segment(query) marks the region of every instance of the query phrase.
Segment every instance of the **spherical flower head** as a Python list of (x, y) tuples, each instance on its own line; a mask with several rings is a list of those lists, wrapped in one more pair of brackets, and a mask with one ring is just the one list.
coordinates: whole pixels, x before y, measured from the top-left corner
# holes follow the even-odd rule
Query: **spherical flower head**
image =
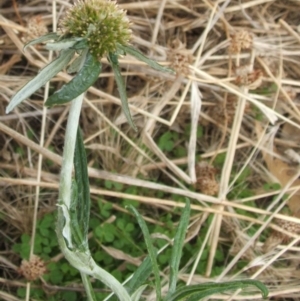
[(72, 37), (87, 37), (87, 43), (91, 53), (99, 59), (108, 53), (114, 53), (117, 48), (117, 44), (127, 45), (131, 36), (130, 24), (125, 11), (119, 8), (115, 1), (105, 0), (78, 0), (67, 12), (60, 24), (61, 30)]

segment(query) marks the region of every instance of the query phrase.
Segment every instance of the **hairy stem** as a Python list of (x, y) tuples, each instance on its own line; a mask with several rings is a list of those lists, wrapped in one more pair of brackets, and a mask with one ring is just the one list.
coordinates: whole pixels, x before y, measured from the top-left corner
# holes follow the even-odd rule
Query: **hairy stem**
[(91, 285), (88, 284), (88, 278), (84, 275), (88, 275), (100, 280), (106, 285), (111, 288), (121, 301), (131, 301), (131, 299), (125, 288), (109, 273), (99, 267), (93, 259), (89, 251), (90, 250), (80, 251), (73, 247), (70, 217), (70, 208), (72, 193), (72, 177), (75, 147), (80, 113), (84, 94), (81, 94), (71, 102), (70, 110), (67, 125), (63, 155), (62, 170), (61, 169), (59, 196), (58, 208), (57, 231), (58, 242), (66, 258), (72, 266), (79, 270), (85, 283), (85, 287), (90, 300), (93, 300), (93, 294)]

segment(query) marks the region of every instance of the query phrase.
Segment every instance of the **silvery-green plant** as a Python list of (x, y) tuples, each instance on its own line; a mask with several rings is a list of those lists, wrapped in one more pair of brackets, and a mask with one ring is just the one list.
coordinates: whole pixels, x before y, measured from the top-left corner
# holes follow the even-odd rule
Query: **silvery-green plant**
[[(85, 91), (95, 83), (101, 71), (101, 58), (106, 56), (112, 67), (119, 91), (124, 113), (130, 125), (137, 131), (130, 114), (124, 82), (121, 76), (118, 59), (119, 56), (129, 54), (144, 62), (154, 69), (164, 72), (174, 72), (170, 69), (162, 66), (145, 56), (130, 45), (131, 30), (129, 21), (124, 11), (118, 8), (115, 2), (107, 0), (78, 0), (68, 11), (60, 23), (60, 33), (50, 33), (28, 43), (24, 48), (40, 43), (46, 43), (45, 47), (50, 50), (59, 51), (59, 56), (42, 69), (35, 77), (16, 93), (8, 105), (6, 112), (9, 112), (40, 88), (64, 68), (69, 72), (75, 74), (72, 80), (64, 85), (46, 100), (45, 106), (53, 106), (71, 102), (66, 131), (59, 191), (57, 231), (57, 235), (60, 246), (67, 260), (80, 271), (87, 295), (88, 300), (97, 301), (88, 276), (98, 279), (111, 288), (112, 292), (122, 301), (138, 301), (147, 285), (145, 284), (150, 274), (154, 273), (157, 300), (173, 301), (185, 299), (191, 301), (196, 300), (231, 289), (242, 288), (248, 285), (254, 285), (261, 289), (264, 297), (268, 294), (266, 288), (258, 282), (250, 280), (223, 284), (219, 283), (209, 283), (202, 285), (177, 288), (176, 286), (182, 249), (189, 219), (190, 207), (188, 199), (174, 241), (170, 266), (169, 290), (166, 296), (162, 296), (159, 270), (156, 258), (157, 251), (153, 247), (147, 226), (137, 211), (132, 207), (130, 208), (136, 217), (144, 235), (149, 255), (137, 270), (125, 287), (110, 274), (96, 264), (92, 257), (88, 245), (88, 232), (90, 205), (90, 196), (86, 156), (82, 137), (78, 126), (81, 107)], [(73, 168), (75, 171), (73, 179)]]
[[(32, 41), (25, 45), (24, 50), (28, 47), (40, 43), (45, 43), (46, 49), (60, 51), (59, 56), (45, 67), (12, 98), (5, 112), (8, 113), (19, 104), (26, 99), (62, 70), (68, 66), (67, 71), (70, 73), (77, 73), (72, 80), (48, 98), (44, 105), (49, 106), (63, 104), (71, 101), (83, 93), (91, 86), (95, 83), (101, 71), (101, 59), (106, 56), (110, 63), (114, 73), (120, 96), (124, 113), (130, 125), (137, 131), (130, 114), (125, 86), (120, 70), (118, 59), (119, 56), (129, 54), (144, 62), (153, 68), (159, 71), (173, 73), (173, 70), (163, 66), (145, 56), (133, 47), (130, 44), (131, 33), (129, 21), (124, 10), (119, 9), (116, 2), (107, 0), (90, 0), (82, 1), (78, 0), (66, 13), (65, 16), (60, 22), (60, 33), (53, 33), (47, 34)], [(73, 60), (75, 54), (79, 55)]]

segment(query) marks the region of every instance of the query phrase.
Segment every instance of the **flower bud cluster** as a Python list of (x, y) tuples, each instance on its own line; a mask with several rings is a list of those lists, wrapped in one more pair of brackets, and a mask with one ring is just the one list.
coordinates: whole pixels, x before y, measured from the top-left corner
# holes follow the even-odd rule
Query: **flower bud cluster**
[(117, 44), (127, 45), (131, 36), (130, 23), (126, 15), (126, 11), (119, 8), (115, 1), (105, 0), (78, 0), (67, 12), (65, 16), (60, 23), (60, 27), (64, 34), (68, 34), (72, 37), (87, 37), (87, 43), (91, 53), (100, 60), (105, 55), (109, 53), (114, 53), (117, 49)]

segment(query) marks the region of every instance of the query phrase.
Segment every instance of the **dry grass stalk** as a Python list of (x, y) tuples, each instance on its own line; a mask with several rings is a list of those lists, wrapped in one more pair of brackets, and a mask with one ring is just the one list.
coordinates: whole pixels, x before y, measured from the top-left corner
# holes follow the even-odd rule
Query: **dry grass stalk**
[[(214, 255), (220, 245), (229, 249), (227, 267), (217, 279), (226, 281), (232, 277), (255, 277), (270, 284), (270, 295), (278, 300), (300, 299), (300, 291), (296, 286), (300, 278), (297, 268), (300, 259), (294, 257), (298, 251), (299, 232), (286, 227), (283, 223), (298, 227), (300, 223), (298, 205), (290, 206), (291, 213), (286, 215), (274, 209), (276, 204), (285, 204), (280, 195), (284, 192), (291, 196), (287, 204), (299, 204), (299, 180), (292, 181), (300, 169), (286, 156), (286, 151), (299, 152), (300, 109), (298, 95), (300, 90), (299, 77), (300, 63), (299, 5), (297, 1), (276, 1), (266, 0), (244, 1), (148, 1), (132, 2), (122, 0), (119, 6), (126, 9), (133, 24), (134, 44), (144, 52), (166, 65), (171, 65), (179, 73), (175, 80), (172, 76), (157, 73), (129, 56), (124, 57), (121, 62), (126, 80), (132, 114), (140, 130), (137, 135), (131, 132), (121, 111), (111, 72), (107, 66), (96, 85), (88, 90), (82, 116), (86, 146), (91, 152), (89, 159), (91, 179), (103, 179), (148, 188), (149, 196), (131, 195), (123, 192), (109, 191), (92, 185), (92, 197), (103, 196), (116, 201), (122, 198), (134, 199), (150, 207), (168, 211), (182, 204), (168, 198), (156, 198), (155, 191), (185, 196), (193, 199), (193, 210), (202, 216), (201, 226), (210, 214), (214, 215), (204, 246), (194, 257), (201, 257), (205, 247), (211, 249), (206, 273), (208, 277), (214, 267)], [(19, 238), (23, 232), (30, 233), (38, 215), (54, 210), (57, 194), (57, 187), (67, 109), (52, 109), (47, 112), (42, 108), (42, 101), (47, 98), (48, 90), (42, 90), (15, 111), (15, 115), (5, 116), (4, 111), (11, 96), (51, 58), (42, 46), (22, 53), (24, 41), (39, 33), (31, 31), (50, 29), (70, 3), (61, 1), (18, 2), (12, 8), (10, 0), (3, 0), (0, 5), (0, 146), (1, 190), (0, 209), (3, 213), (0, 236)], [(218, 155), (227, 154), (223, 168), (214, 171), (215, 183), (213, 191), (192, 192), (185, 186), (195, 182), (197, 161), (193, 160), (195, 152), (213, 166)], [(157, 140), (161, 134), (170, 130), (181, 134), (191, 123), (194, 129), (187, 141), (180, 141), (182, 147), (194, 147), (187, 157), (175, 158), (157, 148)], [(246, 170), (252, 170), (245, 184), (256, 194), (243, 199), (235, 196), (228, 199), (228, 195), (240, 185), (239, 176)], [(181, 280), (193, 283), (207, 281), (193, 267), (193, 262), (189, 262), (182, 271)], [(17, 298), (9, 292), (9, 282), (13, 283), (15, 275), (4, 272), (7, 280), (0, 297), (6, 300)], [(12, 244), (3, 244), (3, 256), (16, 265), (19, 259), (11, 250)], [(72, 77), (61, 71), (50, 85), (57, 87)], [(274, 192), (261, 189), (263, 183), (280, 182), (282, 187)], [(191, 115), (190, 103), (201, 101), (201, 117)], [(263, 245), (259, 238), (272, 228), (269, 245)], [(249, 294), (242, 297), (232, 294), (232, 299), (260, 299), (260, 295)], [(166, 179), (166, 184), (155, 183), (149, 179), (159, 175)], [(281, 167), (294, 169), (292, 174), (278, 172), (278, 163)], [(202, 125), (203, 137), (197, 140), (195, 128)], [(240, 259), (247, 259), (248, 265), (243, 269), (238, 268)], [(39, 187), (47, 187), (49, 195), (39, 194)], [(247, 230), (254, 227), (256, 231), (250, 236)], [(153, 215), (149, 213), (149, 222), (155, 222)], [(195, 87), (200, 94), (193, 98)], [(46, 163), (46, 159), (52, 160), (52, 167)], [(208, 178), (201, 174), (201, 183)], [(154, 295), (149, 292), (148, 301)], [(34, 27), (32, 22), (43, 26)], [(279, 232), (280, 238), (273, 242)], [(116, 207), (120, 212), (124, 208)], [(28, 133), (33, 133), (29, 140)]]

